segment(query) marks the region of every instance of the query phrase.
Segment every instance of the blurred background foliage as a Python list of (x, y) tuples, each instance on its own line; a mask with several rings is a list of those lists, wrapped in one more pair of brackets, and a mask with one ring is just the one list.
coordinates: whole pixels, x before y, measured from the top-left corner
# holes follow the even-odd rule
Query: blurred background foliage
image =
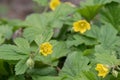
[[(43, 11), (44, 10), (44, 6), (43, 7), (44, 4), (44, 2), (42, 6), (42, 4), (38, 5), (40, 4), (37, 4), (38, 0), (32, 0), (34, 1), (30, 0), (0, 0), (0, 19), (2, 16), (2, 18), (17, 19), (23, 19), (21, 20), (25, 19), (25, 17), (29, 14), (36, 12), (39, 13)], [(73, 3), (77, 5), (79, 5), (79, 2), (83, 0), (61, 0), (61, 1), (65, 2), (69, 2), (68, 1)]]

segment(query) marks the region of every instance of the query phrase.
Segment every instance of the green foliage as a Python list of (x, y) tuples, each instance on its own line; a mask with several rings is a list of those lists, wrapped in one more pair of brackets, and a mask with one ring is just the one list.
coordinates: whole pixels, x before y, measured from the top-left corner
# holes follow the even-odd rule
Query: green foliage
[[(53, 34), (53, 30), (51, 28), (47, 28), (47, 32), (46, 29), (42, 29), (42, 30), (39, 28), (26, 28), (23, 34), (25, 38), (31, 42), (34, 40), (38, 45), (41, 43), (46, 42), (44, 41), (49, 41)], [(41, 30), (41, 31), (40, 32), (40, 30)], [(31, 34), (30, 35), (30, 33), (31, 33)]]
[[(42, 15), (38, 14), (32, 14), (28, 16), (25, 21), (26, 25), (33, 27), (35, 27), (42, 28), (40, 30), (44, 28), (46, 25), (47, 27), (47, 18)], [(46, 24), (45, 25), (45, 23), (46, 23)]]
[(81, 53), (75, 52), (73, 53), (71, 53), (68, 57), (65, 63), (64, 62), (64, 67), (62, 69), (60, 73), (60, 76), (62, 76), (72, 79), (76, 79), (76, 80), (82, 77), (80, 76), (83, 70), (84, 71), (89, 71), (90, 66), (88, 65), (89, 61), (89, 59), (88, 58), (81, 55)]
[(59, 77), (47, 76), (46, 77), (36, 76), (32, 76), (33, 80), (44, 80), (42, 79), (47, 80), (49, 79), (50, 80), (61, 80), (63, 78)]
[(18, 75), (20, 76), (12, 76), (7, 80), (25, 80), (24, 76), (22, 75)]
[(81, 2), (81, 5), (84, 6), (90, 5), (101, 4), (105, 4), (103, 5), (113, 2), (118, 2), (119, 4), (120, 1), (118, 0), (86, 0), (85, 2)]
[(84, 36), (80, 35), (73, 35), (73, 39), (71, 40), (69, 40), (66, 42), (68, 46), (74, 46), (72, 45), (77, 46), (81, 44), (90, 45), (94, 45), (98, 43), (96, 39)]
[[(0, 80), (119, 80), (120, 78), (120, 13), (119, 15), (120, 9), (120, 0), (87, 0), (84, 2), (80, 2), (80, 6), (70, 4), (70, 3), (61, 2), (61, 3), (54, 11), (48, 10), (49, 4), (49, 0), (32, 0), (37, 3), (41, 6), (45, 7), (44, 12), (40, 13), (34, 13), (27, 16), (25, 20), (14, 20), (0, 19)], [(86, 19), (90, 25), (90, 30), (86, 30), (86, 32), (82, 33), (75, 31), (74, 32), (73, 23), (77, 21), (83, 20)], [(99, 75), (99, 71), (95, 69), (97, 64), (101, 64), (109, 68), (109, 71), (104, 79)], [(46, 42), (50, 44), (52, 49), (50, 54), (48, 54), (50, 46), (46, 46), (43, 48), (40, 47)], [(84, 24), (80, 24), (78, 28), (81, 28), (82, 31), (85, 28), (80, 26)], [(116, 71), (117, 75), (112, 71)], [(47, 53), (47, 56), (42, 55)], [(105, 69), (102, 69), (104, 73)]]
[[(80, 14), (81, 15), (86, 19), (89, 21), (93, 19), (99, 12), (100, 9), (101, 11), (101, 9), (104, 5), (112, 2), (112, 1), (117, 2), (119, 2), (120, 4), (120, 1), (118, 0), (86, 0), (85, 2), (81, 2), (81, 4), (79, 4), (83, 7), (79, 9), (78, 10), (78, 11)], [(118, 12), (114, 12), (113, 10), (113, 8), (111, 12), (116, 14)], [(105, 13), (108, 20), (108, 18), (106, 13), (106, 9), (104, 13), (104, 15)], [(120, 9), (118, 10), (114, 10), (117, 11), (119, 12)], [(114, 7), (112, 5), (112, 7), (110, 6), (112, 8)], [(114, 21), (116, 20), (110, 19)], [(110, 14), (111, 14), (111, 13), (110, 12)], [(117, 16), (117, 18), (118, 18), (118, 17)]]
[(11, 27), (7, 25), (0, 25), (0, 33), (2, 34), (5, 39), (10, 39), (12, 35), (12, 27)]
[(27, 64), (26, 66), (26, 60), (28, 59), (25, 59), (21, 60), (16, 64), (15, 69), (15, 74), (17, 75), (24, 74), (28, 68)]
[(0, 44), (2, 44), (5, 40), (5, 39), (1, 33), (0, 35)]
[(22, 38), (18, 38), (14, 40), (14, 42), (18, 48), (17, 51), (24, 54), (29, 54), (30, 52), (30, 46), (27, 40), (26, 40)]
[(35, 2), (39, 4), (39, 5), (46, 6), (48, 5), (48, 0), (32, 0)]
[[(109, 49), (115, 47), (116, 44), (119, 44), (119, 37), (117, 35), (117, 31), (118, 30), (114, 29), (114, 27), (108, 24), (104, 25), (100, 27), (96, 26), (92, 26), (93, 29), (85, 33), (87, 34), (84, 35), (97, 39), (104, 48), (108, 48)], [(112, 35), (112, 39), (111, 37)]]
[(62, 4), (56, 8), (55, 12), (54, 13), (54, 17), (55, 15), (54, 19), (55, 18), (65, 16), (67, 16), (77, 10), (75, 9), (77, 8), (74, 8), (67, 4), (64, 3)]
[(56, 75), (57, 72), (55, 68), (46, 66), (47, 67), (43, 66), (45, 67), (41, 67), (41, 69), (37, 69), (37, 68), (30, 71), (30, 74), (36, 76), (42, 76), (40, 77), (47, 76), (52, 76)]
[(95, 5), (91, 6), (86, 6), (80, 9), (78, 9), (78, 11), (83, 17), (89, 21), (93, 19), (97, 14), (101, 8), (103, 6), (101, 5)]
[(24, 58), (25, 57), (27, 56), (25, 55), (20, 55), (20, 53), (18, 53), (15, 51), (16, 47), (17, 46), (11, 45), (6, 45), (8, 44), (0, 46), (0, 59), (9, 60), (19, 60)]
[(119, 65), (120, 62), (119, 59), (118, 60), (114, 54), (104, 53), (101, 54), (97, 53), (95, 54), (96, 58), (95, 60), (97, 60), (95, 61), (103, 64), (107, 64), (111, 66), (118, 65)]
[[(104, 21), (105, 24), (107, 22), (113, 25), (119, 32), (120, 30), (120, 21), (119, 16), (120, 18), (120, 12), (119, 14), (120, 10), (120, 4), (119, 6), (120, 3), (117, 3), (113, 2), (109, 4), (108, 4), (102, 9), (101, 13), (102, 21)], [(117, 15), (117, 16), (116, 17), (116, 15)]]
[[(37, 36), (36, 37), (35, 41), (38, 45), (44, 42), (46, 42), (50, 40), (53, 35), (53, 30), (49, 28), (48, 28), (47, 32), (46, 30), (42, 31), (42, 33)], [(46, 29), (47, 29), (47, 28), (46, 27)]]

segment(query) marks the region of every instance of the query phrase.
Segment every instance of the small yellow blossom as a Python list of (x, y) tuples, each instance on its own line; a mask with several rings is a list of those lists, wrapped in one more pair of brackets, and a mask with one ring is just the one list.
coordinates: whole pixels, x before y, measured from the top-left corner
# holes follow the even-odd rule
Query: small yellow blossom
[(52, 53), (54, 51), (52, 50), (53, 46), (48, 42), (46, 42), (40, 45), (40, 50), (39, 51), (42, 55), (47, 56), (47, 55)]
[(98, 76), (102, 76), (103, 78), (108, 74), (109, 70), (110, 69), (106, 66), (102, 64), (97, 64), (96, 68), (95, 69), (99, 72), (98, 75)]
[(60, 6), (61, 1), (60, 3), (60, 0), (51, 0), (50, 2), (50, 6), (51, 10), (55, 10), (55, 9), (59, 4)]
[(83, 34), (85, 32), (87, 31), (85, 30), (90, 30), (90, 28), (91, 28), (89, 23), (85, 20), (80, 20), (73, 23), (73, 28), (75, 32), (79, 32)]

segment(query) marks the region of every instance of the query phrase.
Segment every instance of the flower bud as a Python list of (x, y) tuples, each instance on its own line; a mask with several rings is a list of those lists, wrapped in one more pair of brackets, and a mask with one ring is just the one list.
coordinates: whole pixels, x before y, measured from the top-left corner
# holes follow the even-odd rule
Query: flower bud
[(112, 74), (115, 78), (116, 77), (118, 76), (118, 72), (116, 70), (112, 70)]
[(30, 57), (26, 62), (27, 65), (31, 70), (34, 66), (34, 60)]

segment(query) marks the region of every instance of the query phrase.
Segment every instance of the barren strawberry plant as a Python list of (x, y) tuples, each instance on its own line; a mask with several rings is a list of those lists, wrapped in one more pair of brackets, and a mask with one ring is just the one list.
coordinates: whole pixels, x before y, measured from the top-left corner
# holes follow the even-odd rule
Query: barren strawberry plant
[(77, 6), (69, 2), (63, 2), (59, 0), (32, 0), (45, 8), (42, 13), (35, 13), (28, 15), (24, 21), (18, 20), (12, 20), (0, 19), (0, 80), (120, 80), (120, 0), (87, 0), (82, 2)]

